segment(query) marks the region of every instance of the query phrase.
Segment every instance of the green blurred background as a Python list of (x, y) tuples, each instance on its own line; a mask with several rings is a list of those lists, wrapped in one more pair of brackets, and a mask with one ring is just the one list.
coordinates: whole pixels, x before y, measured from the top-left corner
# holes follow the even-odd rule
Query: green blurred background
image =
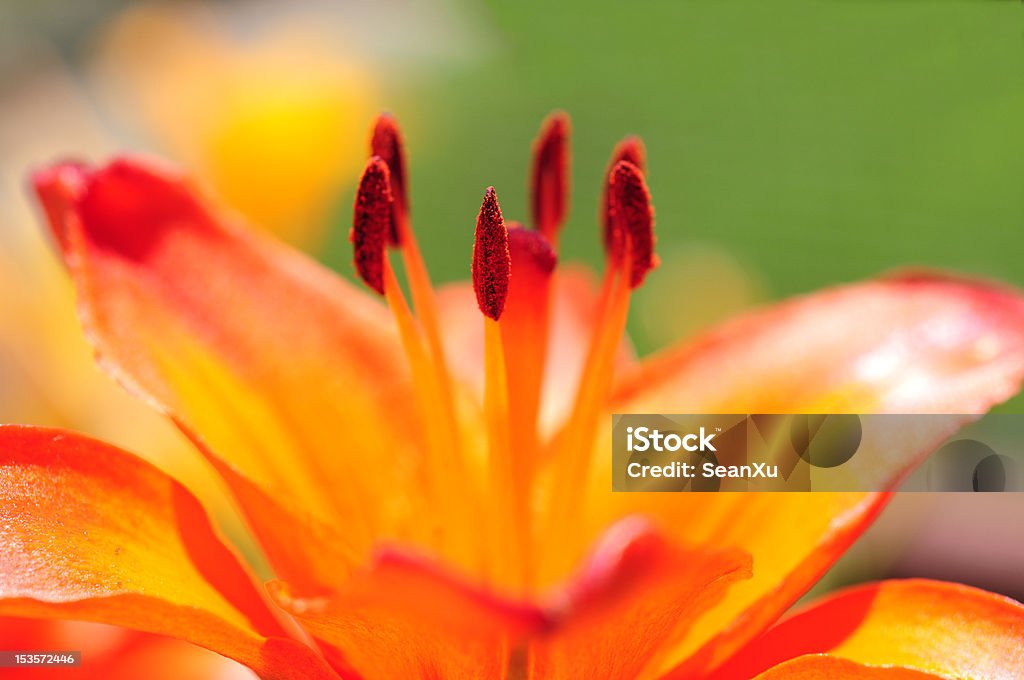
[[(320, 139), (306, 118), (293, 129), (308, 131), (315, 153), (289, 157), (289, 136), (245, 138), (229, 166), (259, 194), (263, 168), (302, 178), (310, 158), (352, 157), (330, 170), (323, 229), (292, 239), (338, 270), (351, 274), (347, 238), (354, 182), (375, 110), (396, 112), (406, 131), (410, 154), (413, 222), (432, 273), (440, 282), (467, 278), (474, 221), (485, 186), (495, 184), (507, 219), (527, 219), (526, 186), (531, 143), (545, 114), (559, 107), (573, 117), (573, 192), (571, 217), (562, 237), (563, 257), (601, 267), (596, 207), (611, 147), (626, 134), (640, 134), (647, 144), (662, 266), (638, 294), (629, 330), (644, 354), (753, 304), (913, 265), (951, 269), (1024, 284), (1024, 132), (1024, 5), (1019, 2), (832, 1), (546, 2), (403, 1), (268, 3), (235, 1), (164, 3), (163, 8), (202, 10), (258, 54), (267, 31), (301, 16), (365, 75), (343, 141)], [(189, 105), (193, 81), (238, 75), (186, 70), (172, 53), (161, 71), (148, 72), (160, 41), (147, 35), (107, 54), (105, 78), (96, 78), (96, 56), (113, 23), (139, 2), (41, 2), (0, 4), (0, 210), (4, 252), (24, 234), (38, 232), (22, 192), (25, 168), (59, 155), (128, 149), (154, 151), (194, 169), (180, 140), (201, 136), (210, 111)], [(1018, 504), (1000, 498), (938, 499), (921, 494), (902, 496), (837, 569), (831, 583), (888, 575), (925, 575), (957, 579), (1024, 597)], [(0, 330), (0, 378), (18, 387), (0, 392), (0, 420), (67, 425), (139, 450), (154, 441), (149, 429), (125, 438), (128, 405), (96, 397), (104, 387), (86, 381), (62, 412), (25, 411), (29, 386), (12, 382), (33, 361), (33, 384), (71, 393), (73, 383), (44, 340), (56, 338), (52, 318), (33, 325), (26, 316), (55, 309), (39, 292), (59, 275), (53, 263), (13, 284), (20, 317)], [(295, 83), (275, 79), (239, 60), (250, 93), (270, 93)], [(165, 97), (152, 113), (123, 93), (148, 88)], [(173, 450), (158, 462), (184, 476), (204, 474), (178, 467), (183, 456)], [(37, 85), (57, 74), (59, 98)], [(176, 123), (185, 127), (174, 134), (146, 134)], [(80, 342), (82, 370), (95, 373)], [(1002, 409), (1024, 411), (1020, 396)], [(110, 66), (141, 68), (131, 76)], [(73, 323), (69, 302), (61, 322)], [(123, 88), (111, 98), (110, 80)], [(310, 75), (299, 67), (293, 81)]]
[[(696, 241), (720, 246), (757, 274), (773, 298), (912, 265), (950, 268), (1024, 283), (1024, 189), (1024, 8), (1017, 2), (651, 2), (615, 3), (526, 1), (478, 7), (488, 29), (481, 58), (395, 95), (393, 109), (410, 124), (415, 222), (432, 269), (444, 279), (466, 276), (473, 218), (484, 186), (495, 184), (507, 215), (526, 218), (526, 176), (531, 141), (543, 116), (554, 107), (567, 110), (574, 120), (572, 213), (564, 238), (564, 256), (600, 265), (596, 221), (599, 189), (612, 144), (627, 133), (638, 133), (647, 142), (659, 242), (669, 270), (675, 245)], [(714, 280), (675, 299), (674, 308), (683, 316), (692, 295), (716, 296)], [(327, 256), (333, 264), (347, 263), (348, 251), (338, 239)], [(637, 325), (633, 334), (643, 351), (658, 342)], [(349, 211), (343, 206), (336, 233), (343, 234)]]
[(763, 271), (777, 294), (788, 294), (914, 262), (962, 269), (1024, 281), (1020, 261), (1024, 166), (1024, 10), (1013, 2), (770, 2), (612, 3), (599, 9), (592, 3), (516, 2), (490, 8), (495, 31), (493, 52), (475, 67), (414, 92), (396, 108), (404, 118), (430, 120), (430, 139), (412, 142), (430, 151), (414, 161), (417, 214), (432, 258), (449, 277), (464, 274), (465, 256), (443, 245), (464, 236), (484, 182), (501, 186), (504, 201), (522, 212), (529, 143), (543, 114), (558, 106), (572, 113), (575, 124), (574, 212), (566, 237), (566, 253), (596, 263), (599, 257), (594, 228), (598, 189), (612, 144), (626, 132), (640, 133), (649, 145), (651, 186), (658, 211), (658, 234), (663, 243), (691, 238), (717, 241)]

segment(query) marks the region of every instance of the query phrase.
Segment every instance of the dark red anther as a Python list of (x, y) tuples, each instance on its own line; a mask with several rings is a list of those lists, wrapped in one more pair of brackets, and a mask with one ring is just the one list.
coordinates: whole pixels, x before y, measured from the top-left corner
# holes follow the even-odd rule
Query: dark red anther
[(616, 146), (613, 152), (613, 160), (612, 167), (619, 161), (627, 161), (637, 166), (642, 172), (646, 173), (646, 149), (642, 140), (638, 136), (632, 135), (620, 141)]
[(400, 245), (403, 226), (407, 221), (409, 212), (405, 155), (403, 138), (396, 119), (391, 114), (383, 113), (377, 118), (370, 141), (370, 153), (381, 158), (387, 163), (391, 179), (391, 191), (394, 202), (392, 222), (388, 233), (389, 243), (395, 246)]
[(606, 183), (602, 195), (602, 236), (606, 252), (610, 254), (616, 251), (612, 242), (613, 235), (611, 217), (611, 205), (608, 187), (610, 183), (612, 170), (619, 161), (626, 161), (632, 163), (646, 175), (646, 149), (641, 139), (636, 136), (629, 136), (618, 143), (613, 152), (608, 168)]
[(533, 224), (552, 243), (557, 243), (557, 233), (566, 217), (568, 210), (570, 163), (569, 138), (571, 126), (568, 115), (563, 112), (554, 112), (543, 122), (539, 136), (535, 142), (531, 182), (531, 205)]
[(612, 170), (609, 190), (611, 198), (612, 242), (619, 252), (612, 251), (613, 262), (623, 262), (623, 254), (628, 255), (630, 268), (630, 284), (633, 289), (642, 284), (648, 272), (658, 265), (654, 251), (654, 218), (650, 195), (642, 171), (630, 161), (619, 161)]
[(479, 307), (485, 316), (495, 320), (499, 319), (503, 311), (508, 292), (511, 266), (508, 235), (494, 188), (488, 187), (477, 220), (472, 266), (472, 279)]
[(384, 262), (387, 236), (392, 224), (393, 201), (390, 185), (390, 175), (387, 163), (378, 156), (373, 156), (368, 162), (361, 179), (357, 192), (354, 210), (353, 226), (349, 236), (354, 248), (354, 262), (357, 273), (368, 286), (379, 293), (384, 295)]

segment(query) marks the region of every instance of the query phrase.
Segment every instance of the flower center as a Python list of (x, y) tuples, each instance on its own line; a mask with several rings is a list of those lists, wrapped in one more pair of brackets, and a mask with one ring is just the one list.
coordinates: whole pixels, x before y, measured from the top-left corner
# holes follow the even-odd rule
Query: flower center
[[(487, 188), (477, 221), (472, 258), (472, 283), (483, 318), (484, 354), (484, 410), (487, 438), (486, 473), (480, 490), (460, 432), (455, 386), (443, 349), (434, 293), (409, 220), (404, 151), (397, 123), (387, 114), (378, 119), (371, 138), (371, 154), (357, 192), (352, 233), (356, 270), (367, 285), (384, 296), (393, 313), (414, 380), (422, 414), (429, 474), (425, 475), (438, 513), (438, 548), (445, 557), (466, 568), (486, 573), (492, 582), (521, 593), (537, 586), (538, 572), (569, 567), (561, 562), (574, 551), (560, 550), (538, 557), (541, 535), (571, 542), (587, 476), (599, 419), (605, 413), (612, 384), (614, 363), (625, 329), (631, 293), (656, 264), (650, 196), (643, 176), (644, 148), (637, 138), (626, 138), (615, 150), (602, 197), (602, 233), (607, 252), (606, 269), (598, 300), (598, 311), (573, 407), (564, 424), (549, 441), (542, 438), (538, 427), (549, 338), (552, 288), (556, 269), (558, 235), (567, 215), (569, 178), (569, 119), (559, 112), (546, 119), (535, 146), (531, 183), (532, 230), (504, 220), (494, 187)], [(387, 245), (397, 248), (403, 258), (415, 311), (409, 305), (390, 265)], [(480, 551), (480, 536), (492, 537)]]

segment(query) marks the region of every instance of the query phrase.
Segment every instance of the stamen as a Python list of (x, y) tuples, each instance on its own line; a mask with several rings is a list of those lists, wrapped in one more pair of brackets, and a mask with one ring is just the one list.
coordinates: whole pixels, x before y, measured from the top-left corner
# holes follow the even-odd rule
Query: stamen
[[(637, 166), (627, 161), (618, 161), (612, 169), (608, 189), (611, 205), (613, 241), (622, 249), (617, 255), (613, 251), (600, 304), (601, 309), (579, 385), (574, 409), (558, 438), (552, 473), (550, 527), (566, 542), (575, 540), (573, 532), (569, 530), (581, 503), (584, 484), (580, 480), (587, 479), (597, 424), (606, 406), (611, 389), (615, 359), (626, 325), (632, 289), (639, 285), (657, 261), (653, 251), (653, 209), (642, 173)], [(558, 555), (564, 557), (572, 554), (572, 550), (561, 550)]]
[(509, 381), (502, 328), (499, 324), (509, 291), (511, 260), (508, 231), (503, 219), (494, 187), (488, 187), (477, 218), (472, 265), (472, 278), (479, 307), (484, 315), (485, 381), (484, 407), (487, 425), (489, 449), (488, 461), (491, 532), (492, 576), (502, 587), (520, 589), (525, 586), (525, 565), (529, 539), (525, 514), (527, 507), (517, 481), (520, 477), (511, 446)]
[(629, 136), (618, 143), (613, 152), (606, 176), (606, 181), (602, 196), (601, 212), (602, 216), (602, 232), (603, 242), (606, 252), (611, 258), (620, 249), (613, 241), (614, 237), (612, 218), (611, 194), (609, 190), (613, 170), (619, 162), (624, 161), (631, 163), (646, 175), (646, 149), (641, 139), (636, 136)]
[[(576, 515), (579, 511), (589, 474), (589, 468), (597, 425), (609, 397), (614, 373), (614, 360), (620, 346), (628, 317), (631, 290), (625, 272), (620, 272), (612, 280), (592, 338), (572, 413), (561, 431), (555, 438), (555, 451), (552, 460), (548, 525), (552, 534), (561, 537), (567, 547), (576, 538), (571, 530)], [(556, 559), (571, 556), (573, 550), (559, 550)], [(569, 564), (561, 563), (553, 567), (556, 571), (564, 570)], [(552, 573), (550, 565), (546, 565), (544, 573)]]
[(502, 313), (508, 293), (511, 266), (507, 228), (504, 223), (494, 188), (488, 187), (477, 220), (472, 266), (472, 276), (474, 288), (479, 306), (484, 315), (494, 320), (498, 320)]
[(497, 584), (507, 589), (521, 589), (525, 583), (525, 556), (528, 551), (527, 525), (523, 513), (526, 507), (515, 483), (517, 472), (510, 439), (508, 375), (499, 322), (491, 318), (484, 318), (485, 378), (484, 408), (487, 426), (489, 455), (488, 459), (490, 510), (492, 518), (491, 544), (492, 576)]
[(620, 233), (613, 239), (618, 243), (626, 245), (629, 254), (630, 286), (635, 288), (642, 284), (648, 272), (657, 266), (658, 262), (654, 251), (653, 214), (650, 197), (642, 171), (635, 165), (627, 161), (619, 161), (613, 168), (609, 189), (612, 207), (613, 232)]
[(570, 163), (569, 141), (570, 123), (568, 115), (563, 112), (554, 112), (543, 122), (539, 136), (535, 142), (531, 183), (531, 204), (533, 224), (553, 245), (557, 244), (559, 231), (566, 217), (568, 210)]
[(438, 540), (440, 552), (455, 563), (467, 568), (476, 569), (480, 566), (472, 538), (479, 530), (475, 518), (468, 516), (466, 506), (475, 504), (475, 498), (466, 499), (470, 490), (465, 484), (466, 474), (461, 468), (461, 461), (453, 458), (452, 436), (445, 411), (446, 405), (436, 369), (425, 344), (421, 330), (412, 313), (388, 259), (386, 253), (382, 262), (385, 297), (396, 323), (402, 345), (409, 362), (427, 442), (427, 460), (424, 467), (426, 480), (432, 500), (431, 506), (438, 511), (437, 535), (425, 538)]
[(379, 157), (375, 156), (369, 160), (360, 181), (355, 202), (353, 224), (350, 234), (350, 239), (354, 247), (354, 262), (357, 273), (367, 285), (381, 295), (385, 294), (383, 272), (385, 253), (385, 239), (391, 224), (392, 214), (392, 196), (390, 188), (388, 165)]
[(429, 342), (424, 342), (423, 331), (411, 311), (389, 261), (386, 250), (388, 234), (392, 224), (393, 202), (389, 167), (381, 157), (373, 156), (368, 162), (358, 188), (350, 237), (353, 243), (356, 270), (368, 286), (384, 296), (395, 319), (402, 345), (409, 362), (426, 435), (429, 460), (425, 467), (435, 507), (439, 513), (438, 524), (440, 547), (443, 553), (465, 567), (476, 568), (472, 537), (479, 530), (473, 518), (466, 516), (467, 477), (460, 452), (461, 448), (454, 420), (453, 405), (443, 368), (428, 350)]
[[(414, 307), (428, 346), (435, 389), (434, 399), (438, 410), (436, 427), (440, 428), (445, 466), (464, 499), (471, 489), (467, 462), (464, 455), (464, 447), (456, 416), (455, 390), (441, 339), (435, 295), (429, 275), (412, 228), (409, 211), (408, 184), (403, 138), (397, 120), (389, 114), (382, 114), (376, 121), (371, 138), (371, 152), (383, 158), (390, 170), (392, 194), (394, 198), (390, 236), (391, 243), (397, 245), (400, 251)], [(469, 503), (471, 507), (476, 507), (478, 499), (472, 498)], [(470, 518), (471, 525), (477, 519)]]
[(409, 204), (406, 186), (406, 165), (403, 140), (397, 122), (393, 116), (384, 112), (378, 117), (373, 130), (370, 143), (370, 153), (383, 159), (390, 171), (392, 193), (394, 201), (394, 207), (389, 234), (390, 245), (399, 246), (403, 241), (405, 233), (408, 229)]
[(435, 366), (445, 407), (443, 415), (450, 433), (450, 440), (456, 459), (461, 460), (461, 441), (458, 435), (455, 415), (454, 390), (441, 338), (434, 291), (412, 227), (409, 211), (408, 186), (403, 138), (397, 120), (389, 114), (384, 113), (377, 118), (371, 138), (371, 151), (381, 157), (389, 166), (393, 199), (391, 242), (399, 247), (416, 313), (424, 331)]

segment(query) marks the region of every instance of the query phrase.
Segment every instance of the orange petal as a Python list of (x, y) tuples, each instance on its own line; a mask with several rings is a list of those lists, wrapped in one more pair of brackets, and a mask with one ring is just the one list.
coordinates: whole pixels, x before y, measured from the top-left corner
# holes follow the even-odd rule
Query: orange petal
[[(978, 414), (1017, 391), (1024, 368), (1024, 299), (1015, 291), (980, 282), (917, 274), (847, 286), (798, 299), (739, 319), (649, 361), (621, 380), (613, 411), (640, 413), (814, 413), (868, 412)], [(835, 561), (877, 515), (886, 500), (885, 494), (614, 494), (606, 490), (611, 457), (603, 447), (597, 454), (589, 503), (589, 537), (618, 516), (640, 512), (656, 517), (659, 523), (683, 542), (742, 548), (754, 557), (754, 578), (737, 585), (678, 645), (672, 658), (683, 661), (680, 677), (701, 673), (718, 665), (741, 644), (773, 622)], [(885, 474), (892, 482), (949, 435), (958, 423), (953, 422), (901, 448)], [(598, 440), (606, 448), (611, 438), (607, 431)]]
[(532, 655), (532, 678), (655, 678), (665, 640), (678, 635), (694, 622), (698, 615), (716, 602), (734, 582), (750, 576), (750, 561), (747, 555), (735, 550), (717, 551), (684, 549), (667, 540), (642, 518), (628, 518), (611, 527), (603, 536), (581, 572), (554, 600), (553, 610), (561, 612), (555, 632), (535, 644)]
[(100, 664), (92, 664), (83, 659), (83, 665), (98, 680), (135, 680), (142, 678), (149, 680), (180, 680), (185, 677), (191, 680), (258, 680), (252, 671), (224, 657), (177, 640), (147, 636), (144, 640), (137, 641)]
[(939, 677), (917, 671), (893, 667), (875, 667), (865, 666), (843, 659), (827, 656), (805, 656), (784, 663), (757, 676), (755, 680), (833, 680), (838, 677), (847, 680), (926, 680)]
[(678, 541), (716, 549), (739, 548), (753, 555), (753, 577), (735, 584), (689, 628), (667, 638), (662, 669), (668, 669), (685, 659), (681, 672), (670, 677), (691, 677), (718, 663), (746, 640), (770, 625), (840, 557), (880, 512), (886, 498), (881, 494), (799, 493), (731, 493), (725, 494), (651, 493), (644, 503), (623, 501), (618, 509), (624, 513), (625, 505), (652, 518), (660, 529)]
[[(77, 165), (59, 165), (35, 175), (36, 188), (54, 224), (79, 295), (81, 313), (102, 365), (130, 390), (174, 417), (226, 475), (279, 575), (309, 587), (344, 578), (347, 563), (319, 564), (319, 526), (345, 526), (345, 534), (331, 540), (353, 556), (368, 551), (373, 538), (382, 533), (404, 538), (430, 509), (416, 508), (417, 423), (406, 405), (413, 403), (406, 369), (390, 317), (384, 307), (304, 256), (218, 219), (181, 177), (134, 160), (121, 159), (93, 171)], [(366, 465), (365, 460), (385, 456), (396, 464)]]
[[(586, 355), (586, 351), (599, 310), (597, 282), (589, 270), (569, 265), (557, 268), (552, 277), (550, 326), (540, 411), (540, 427), (542, 434), (550, 435), (560, 426), (571, 411)], [(483, 331), (473, 289), (467, 282), (445, 285), (438, 292), (438, 305), (445, 349), (453, 370), (458, 378), (472, 388), (479, 395), (483, 394), (484, 374)], [(625, 340), (617, 359), (620, 370), (632, 365), (634, 354)]]
[(0, 639), (5, 649), (39, 652), (46, 651), (81, 651), (81, 664), (78, 668), (61, 670), (20, 668), (0, 669), (0, 678), (43, 677), (49, 674), (55, 677), (70, 677), (79, 680), (134, 680), (141, 677), (150, 680), (177, 680), (184, 678), (199, 680), (255, 680), (256, 676), (249, 669), (227, 658), (183, 641), (102, 624), (73, 621), (0, 618)]
[(983, 413), (995, 402), (1016, 394), (1024, 364), (1024, 300), (1019, 291), (980, 281), (927, 274), (909, 274), (827, 290), (746, 315), (644, 362), (637, 370), (621, 376), (615, 401), (638, 412), (711, 413)]
[(365, 680), (424, 677), (463, 678), (500, 677), (505, 666), (505, 640), (521, 640), (550, 624), (546, 613), (536, 606), (504, 600), (461, 579), (426, 559), (392, 551), (381, 551), (371, 569), (355, 575), (342, 591), (323, 597), (311, 597), (293, 594), (287, 585), (279, 582), (272, 584), (272, 596), (320, 641), (336, 649), (343, 660), (341, 667), (351, 669)]
[(609, 529), (577, 575), (533, 604), (505, 599), (422, 558), (392, 551), (382, 551), (372, 569), (353, 578), (343, 591), (323, 597), (295, 596), (284, 583), (275, 583), (272, 592), (276, 600), (319, 640), (335, 649), (346, 667), (365, 679), (433, 676), (449, 678), (501, 677), (506, 667), (522, 674), (530, 664), (530, 678), (589, 677), (598, 672), (607, 677), (649, 677), (661, 642), (713, 603), (735, 581), (749, 576), (750, 559), (738, 551), (696, 552), (673, 545), (640, 518), (630, 518)]
[(201, 506), (186, 489), (144, 461), (102, 443), (62, 431), (3, 425), (0, 429), (0, 543), (6, 547), (0, 557), (0, 616), (77, 619), (111, 624), (180, 638), (233, 658), (261, 674), (274, 677), (330, 677), (334, 676), (310, 649), (290, 639), (235, 553), (220, 541)]
[(832, 595), (791, 616), (745, 647), (713, 677), (722, 678), (750, 677), (787, 659), (798, 656), (825, 653), (861, 664), (904, 667), (945, 677), (1000, 678), (1018, 678), (1024, 663), (1024, 605), (1005, 597), (961, 585), (923, 580), (884, 582), (855, 587)]

